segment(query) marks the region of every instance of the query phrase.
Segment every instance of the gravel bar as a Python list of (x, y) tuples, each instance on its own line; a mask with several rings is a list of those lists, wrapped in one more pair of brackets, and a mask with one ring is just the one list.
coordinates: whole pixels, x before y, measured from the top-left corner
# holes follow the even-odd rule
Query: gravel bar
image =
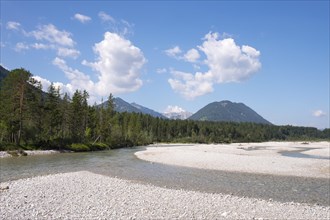
[(311, 205), (298, 203), (283, 203), (275, 201), (233, 196), (224, 194), (214, 194), (164, 188), (149, 185), (145, 185), (84, 171), (66, 173), (23, 179), (0, 183), (0, 219), (330, 219), (330, 206)]

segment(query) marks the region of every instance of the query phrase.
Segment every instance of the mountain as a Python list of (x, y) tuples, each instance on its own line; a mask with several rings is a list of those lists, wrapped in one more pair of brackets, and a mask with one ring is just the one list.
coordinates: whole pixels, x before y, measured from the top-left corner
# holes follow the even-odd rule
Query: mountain
[(132, 104), (131, 102), (131, 105), (141, 111), (141, 113), (150, 115), (154, 117), (165, 118), (163, 114), (162, 116), (162, 114), (151, 109), (145, 107), (133, 102)]
[[(165, 118), (162, 114), (151, 109), (145, 107), (136, 103), (131, 103), (131, 104), (118, 97), (116, 99), (115, 97), (113, 101), (114, 103), (114, 110), (118, 112), (126, 112), (133, 113), (131, 112), (146, 114), (150, 115), (154, 117)], [(107, 101), (100, 105), (108, 106), (107, 105)]]
[(207, 105), (194, 114), (189, 118), (190, 120), (211, 121), (216, 121), (237, 122), (250, 122), (264, 124), (272, 124), (266, 120), (249, 107), (242, 103), (234, 103), (226, 100), (219, 102), (214, 102)]
[(137, 113), (141, 113), (141, 111), (130, 104), (122, 99), (117, 97), (118, 98), (114, 98), (115, 111), (120, 112), (127, 112), (131, 113), (133, 112)]
[(5, 69), (4, 67), (0, 65), (0, 82), (9, 74), (9, 70)]
[(184, 120), (188, 118), (193, 114), (177, 106), (168, 106), (164, 113), (162, 114), (166, 117), (170, 119), (177, 119)]

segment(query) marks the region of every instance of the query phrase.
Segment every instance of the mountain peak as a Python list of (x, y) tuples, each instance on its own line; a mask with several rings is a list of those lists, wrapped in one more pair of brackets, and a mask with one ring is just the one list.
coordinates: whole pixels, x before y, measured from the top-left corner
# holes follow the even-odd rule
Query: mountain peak
[(162, 114), (166, 117), (170, 119), (178, 119), (183, 120), (188, 118), (193, 114), (189, 112), (178, 106), (173, 106), (169, 105), (166, 109), (164, 113)]
[(247, 106), (243, 103), (234, 103), (225, 99), (224, 101), (210, 103), (191, 116), (189, 119), (195, 120), (214, 121), (238, 122), (249, 122), (267, 124), (272, 124), (266, 120), (253, 110)]
[(165, 118), (162, 114), (153, 110), (138, 104), (134, 102), (130, 104), (132, 105), (131, 106), (135, 107), (136, 109), (140, 110), (141, 113), (150, 115), (154, 117), (163, 118)]
[(229, 104), (231, 104), (233, 103), (227, 100), (222, 100), (224, 101), (216, 102), (214, 103), (218, 103), (222, 106), (225, 107)]

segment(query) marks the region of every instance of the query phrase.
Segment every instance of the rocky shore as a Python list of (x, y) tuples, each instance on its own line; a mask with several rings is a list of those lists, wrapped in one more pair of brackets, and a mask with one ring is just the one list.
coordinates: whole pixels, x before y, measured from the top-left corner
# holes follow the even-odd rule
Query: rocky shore
[(270, 200), (265, 200), (221, 194), (213, 194), (190, 191), (170, 189), (136, 183), (129, 181), (100, 175), (84, 171), (79, 172), (49, 175), (1, 183), (0, 198), (0, 219), (330, 219), (330, 207), (295, 203), (282, 203)]
[(25, 150), (23, 151), (14, 151), (8, 152), (4, 151), (0, 151), (0, 158), (4, 158), (13, 157), (13, 155), (18, 156), (23, 156), (40, 155), (45, 155), (57, 153), (61, 153), (60, 151), (52, 150)]

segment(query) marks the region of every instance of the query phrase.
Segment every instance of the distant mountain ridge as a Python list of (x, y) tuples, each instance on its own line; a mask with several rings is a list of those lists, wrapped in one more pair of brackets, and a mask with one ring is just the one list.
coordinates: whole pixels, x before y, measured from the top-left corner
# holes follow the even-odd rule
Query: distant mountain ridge
[(141, 111), (141, 113), (147, 114), (153, 116), (153, 117), (166, 118), (163, 114), (160, 113), (148, 108), (133, 102), (132, 104), (131, 102), (131, 105)]
[(114, 101), (115, 111), (120, 112), (128, 112), (132, 113), (132, 112), (145, 114), (152, 115), (150, 116), (166, 119), (164, 118), (173, 119), (178, 119), (183, 120), (188, 118), (193, 114), (191, 113), (186, 111), (161, 113), (158, 112), (141, 105), (134, 102), (133, 103), (129, 103), (118, 97), (113, 99), (115, 100)]
[[(166, 118), (165, 116), (164, 116), (160, 113), (148, 108), (143, 106), (136, 103), (129, 103), (118, 97), (117, 97), (113, 99), (114, 105), (114, 110), (118, 112), (138, 113), (147, 114), (153, 116), (153, 117)], [(107, 101), (100, 105), (107, 105)]]
[(4, 67), (0, 65), (0, 82), (9, 74), (9, 70), (5, 69)]
[(249, 107), (242, 103), (234, 103), (230, 101), (226, 100), (225, 101), (215, 102), (209, 104), (204, 107), (188, 118), (191, 120), (208, 121), (214, 121), (235, 122), (250, 122), (264, 124), (272, 124)]
[(137, 113), (141, 113), (141, 111), (130, 104), (122, 99), (118, 97), (116, 99), (115, 97), (113, 101), (115, 109), (114, 110), (118, 112), (127, 112), (131, 113), (133, 112)]

